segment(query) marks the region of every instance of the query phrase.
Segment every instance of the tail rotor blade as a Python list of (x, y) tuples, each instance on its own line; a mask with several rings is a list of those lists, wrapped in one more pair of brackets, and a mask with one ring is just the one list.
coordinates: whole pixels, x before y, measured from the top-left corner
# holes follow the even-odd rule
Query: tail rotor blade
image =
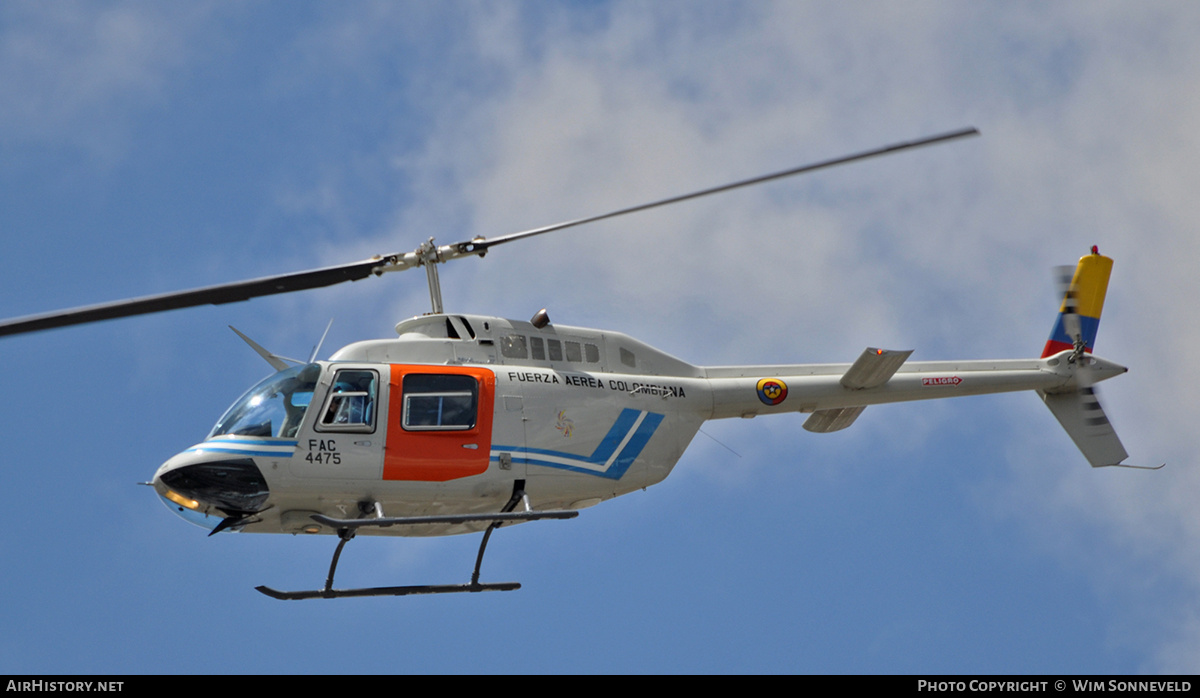
[(1064, 265), (1055, 268), (1055, 274), (1059, 295), (1063, 298), (1062, 313), (1064, 331), (1071, 340), (1078, 352), (1083, 341), (1082, 334), (1082, 324), (1078, 312), (1078, 290), (1074, 282), (1075, 266)]

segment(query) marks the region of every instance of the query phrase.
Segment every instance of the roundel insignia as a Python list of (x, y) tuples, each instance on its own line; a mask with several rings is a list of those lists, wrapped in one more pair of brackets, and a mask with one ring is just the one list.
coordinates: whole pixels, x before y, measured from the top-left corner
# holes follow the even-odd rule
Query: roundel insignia
[(759, 398), (764, 404), (771, 405), (777, 405), (781, 403), (786, 399), (788, 391), (786, 384), (782, 380), (771, 378), (765, 378), (759, 380), (757, 384), (757, 393)]

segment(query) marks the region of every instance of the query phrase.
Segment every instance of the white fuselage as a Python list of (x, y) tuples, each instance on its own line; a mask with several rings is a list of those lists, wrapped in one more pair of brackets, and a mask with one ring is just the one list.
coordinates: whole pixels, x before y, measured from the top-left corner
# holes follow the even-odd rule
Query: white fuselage
[[(290, 369), (300, 382), (281, 371), (279, 381), (234, 405), (209, 439), (166, 461), (154, 478), (155, 488), (175, 511), (210, 529), (227, 516), (242, 516), (236, 528), (251, 532), (334, 533), (311, 519), (313, 513), (341, 519), (370, 515), (391, 517), (498, 512), (521, 481), (531, 509), (577, 509), (660, 482), (671, 472), (704, 420), (789, 412), (817, 413), (805, 426), (815, 432), (847, 427), (865, 405), (1022, 390), (1051, 393), (1073, 387), (1075, 366), (1060, 356), (1029, 360), (904, 363), (871, 388), (849, 388), (852, 364), (696, 367), (619, 333), (464, 315), (430, 315), (399, 323), (397, 339), (358, 342), (307, 369)], [(360, 532), (377, 535), (445, 535), (482, 530), (484, 523), (381, 527)], [(284, 402), (261, 423), (249, 417), (264, 399)], [(1091, 357), (1094, 381), (1125, 370)]]

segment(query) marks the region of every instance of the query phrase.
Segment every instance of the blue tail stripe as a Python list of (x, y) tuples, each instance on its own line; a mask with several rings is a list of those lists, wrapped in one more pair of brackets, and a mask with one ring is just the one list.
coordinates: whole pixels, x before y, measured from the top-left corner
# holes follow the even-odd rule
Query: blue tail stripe
[[(1085, 344), (1090, 349), (1093, 347), (1098, 331), (1099, 318), (1095, 318), (1082, 315), (1079, 315), (1081, 333)], [(1050, 337), (1051, 341), (1061, 342), (1069, 345), (1073, 344), (1073, 338), (1068, 337), (1064, 325), (1063, 315), (1059, 314), (1055, 325)]]

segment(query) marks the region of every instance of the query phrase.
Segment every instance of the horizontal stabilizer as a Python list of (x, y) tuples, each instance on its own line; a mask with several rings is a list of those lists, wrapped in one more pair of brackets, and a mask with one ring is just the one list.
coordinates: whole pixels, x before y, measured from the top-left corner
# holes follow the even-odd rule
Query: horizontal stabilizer
[(816, 433), (827, 433), (844, 429), (852, 424), (865, 409), (864, 405), (844, 408), (821, 410), (812, 413), (803, 425), (804, 429)]
[(1046, 404), (1093, 467), (1119, 465), (1128, 455), (1105, 414), (1092, 388), (1088, 387), (1072, 393), (1052, 394), (1041, 394)]
[(887, 382), (912, 353), (912, 350), (902, 351), (887, 350), (874, 348), (867, 348), (841, 378), (840, 382), (843, 387), (854, 390), (868, 389), (880, 386)]
[[(840, 379), (839, 383), (845, 388), (851, 390), (863, 390), (882, 386), (892, 377), (911, 354), (913, 350), (901, 351), (867, 348), (863, 352)], [(806, 430), (817, 433), (828, 433), (844, 429), (850, 426), (864, 410), (865, 406), (848, 407), (814, 411), (803, 425)]]

